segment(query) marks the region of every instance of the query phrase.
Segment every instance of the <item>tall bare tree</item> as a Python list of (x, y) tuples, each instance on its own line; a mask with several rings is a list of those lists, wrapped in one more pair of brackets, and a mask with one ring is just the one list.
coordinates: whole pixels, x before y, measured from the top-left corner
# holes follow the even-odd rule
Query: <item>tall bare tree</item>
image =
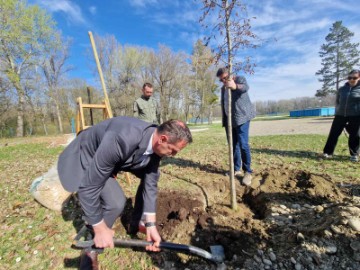
[(121, 46), (114, 36), (104, 36), (106, 37), (95, 36), (99, 56), (99, 60), (104, 74), (104, 78), (109, 92), (109, 98), (112, 104), (112, 107), (116, 115), (132, 115), (133, 111), (133, 103), (139, 94), (143, 82), (139, 78), (141, 77), (142, 71), (146, 65), (146, 59), (147, 52), (144, 48), (132, 46)]
[[(229, 68), (229, 76), (232, 76), (233, 70), (237, 71), (242, 70), (246, 72), (252, 72), (253, 65), (249, 56), (241, 58), (238, 54), (240, 49), (253, 48), (258, 47), (255, 43), (257, 37), (251, 30), (250, 18), (248, 18), (245, 4), (239, 0), (201, 0), (203, 7), (203, 13), (199, 21), (204, 25), (206, 29), (212, 29), (212, 32), (208, 34), (205, 40), (205, 44), (209, 44), (213, 39), (215, 42), (215, 63), (222, 63)], [(227, 89), (229, 98), (228, 119), (228, 136), (229, 154), (231, 194), (231, 205), (233, 209), (237, 209), (234, 174), (232, 136), (231, 97), (230, 89)], [(217, 19), (207, 23), (206, 18), (212, 15), (216, 15)], [(214, 21), (215, 21), (215, 25), (208, 26)]]
[(212, 106), (217, 100), (217, 96), (215, 93), (217, 89), (217, 85), (215, 83), (216, 78), (213, 63), (213, 56), (209, 47), (205, 47), (200, 39), (194, 44), (193, 52), (191, 58), (192, 70), (194, 74), (193, 79), (194, 83), (193, 86), (197, 95), (199, 117), (202, 124), (206, 114), (207, 116), (211, 115)]
[(45, 47), (51, 47), (53, 43), (53, 39), (57, 34), (55, 28), (55, 24), (51, 17), (36, 5), (27, 5), (26, 1), (22, 0), (8, 0), (0, 2), (0, 71), (4, 74), (11, 85), (16, 91), (18, 108), (17, 109), (17, 127), (16, 136), (24, 136), (24, 117), (25, 95), (23, 76), (26, 70), (37, 64), (40, 55), (42, 55)]
[(178, 106), (180, 93), (183, 86), (184, 80), (180, 79), (184, 77), (181, 75), (188, 73), (188, 64), (185, 62), (188, 56), (181, 52), (176, 53), (172, 52), (169, 48), (163, 45), (159, 45), (159, 49), (157, 53), (151, 51), (149, 58), (149, 68), (152, 80), (154, 83), (155, 87), (159, 92), (160, 97), (161, 113), (161, 118), (164, 122), (169, 119), (172, 112), (172, 106)]
[(63, 40), (59, 39), (57, 47), (50, 48), (49, 52), (47, 52), (46, 56), (43, 60), (41, 64), (41, 68), (43, 72), (48, 90), (47, 93), (53, 103), (55, 107), (55, 113), (56, 113), (59, 130), (60, 134), (64, 132), (63, 127), (60, 104), (61, 96), (60, 89), (61, 91), (61, 80), (63, 80), (66, 73), (72, 69), (72, 67), (65, 64), (69, 57), (69, 40)]

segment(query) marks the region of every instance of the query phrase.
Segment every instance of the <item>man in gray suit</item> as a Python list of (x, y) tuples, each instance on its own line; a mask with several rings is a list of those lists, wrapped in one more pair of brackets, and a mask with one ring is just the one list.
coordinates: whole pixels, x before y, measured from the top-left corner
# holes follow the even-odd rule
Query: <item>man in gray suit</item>
[(58, 161), (58, 171), (61, 182), (65, 189), (71, 192), (77, 192), (84, 215), (85, 222), (92, 227), (94, 234), (94, 243), (97, 248), (113, 247), (113, 240), (114, 232), (111, 228), (124, 209), (126, 198), (115, 177), (119, 171), (131, 172), (141, 179), (136, 195), (134, 207), (134, 212), (131, 223), (136, 232), (142, 217), (145, 223), (147, 241), (154, 241), (154, 245), (145, 248), (151, 251), (158, 251), (161, 238), (156, 228), (156, 211), (157, 183), (160, 175), (159, 170), (160, 159), (165, 156), (174, 156), (188, 144), (192, 142), (192, 136), (187, 126), (179, 120), (169, 120), (158, 126), (138, 119), (127, 117), (116, 117), (104, 121), (92, 127), (81, 132), (77, 137), (61, 154)]

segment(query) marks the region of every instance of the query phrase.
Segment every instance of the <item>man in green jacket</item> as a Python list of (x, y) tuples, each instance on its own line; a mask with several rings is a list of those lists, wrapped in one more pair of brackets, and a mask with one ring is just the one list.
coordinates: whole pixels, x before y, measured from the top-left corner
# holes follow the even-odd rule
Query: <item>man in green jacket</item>
[(153, 88), (152, 84), (148, 83), (145, 83), (142, 89), (143, 95), (134, 102), (134, 117), (150, 123), (159, 124), (160, 124), (160, 116), (156, 100), (152, 97), (153, 93)]

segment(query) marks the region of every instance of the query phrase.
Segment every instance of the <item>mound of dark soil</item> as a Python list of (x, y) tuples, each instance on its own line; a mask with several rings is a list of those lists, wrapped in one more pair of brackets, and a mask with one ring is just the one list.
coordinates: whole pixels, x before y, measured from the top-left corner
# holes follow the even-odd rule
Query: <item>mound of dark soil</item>
[[(229, 206), (229, 196), (224, 190), (228, 185), (226, 176), (216, 184), (207, 185), (209, 181), (196, 184), (205, 186), (207, 194), (203, 194), (208, 198), (216, 198), (220, 201), (211, 201), (208, 206), (204, 205), (204, 199), (200, 197), (193, 198), (188, 194), (177, 191), (159, 193), (157, 221), (159, 231), (164, 240), (177, 243), (193, 245), (210, 251), (210, 245), (222, 245), (225, 251), (227, 268), (232, 269), (244, 267), (248, 269), (293, 269), (298, 264), (297, 269), (317, 269), (321, 267), (328, 269), (341, 269), (342, 265), (352, 265), (353, 269), (358, 269), (359, 263), (354, 256), (355, 252), (348, 246), (360, 233), (348, 225), (350, 220), (360, 214), (359, 206), (352, 197), (343, 192), (327, 175), (318, 175), (303, 171), (291, 170), (279, 170), (273, 168), (255, 177), (251, 188), (242, 187), (237, 183), (238, 210), (234, 211)], [(174, 269), (213, 269), (215, 265), (193, 256), (177, 255), (170, 251), (163, 260), (156, 262), (161, 269), (170, 265)]]

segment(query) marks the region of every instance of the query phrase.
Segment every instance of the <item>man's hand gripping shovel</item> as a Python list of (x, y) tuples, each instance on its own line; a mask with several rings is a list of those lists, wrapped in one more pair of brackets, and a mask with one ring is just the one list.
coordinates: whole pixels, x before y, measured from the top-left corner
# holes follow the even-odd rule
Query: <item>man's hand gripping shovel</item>
[[(219, 245), (210, 246), (211, 254), (207, 251), (197, 247), (189, 245), (179, 244), (163, 241), (165, 242), (160, 242), (159, 248), (187, 254), (192, 254), (210, 261), (217, 264), (221, 264), (225, 258), (223, 246)], [(114, 239), (114, 246), (117, 247), (128, 248), (141, 247), (145, 247), (153, 244), (153, 242), (131, 239)], [(77, 235), (74, 239), (72, 244), (74, 248), (81, 249), (92, 248), (94, 244), (93, 240), (80, 240), (88, 229), (84, 226)]]

